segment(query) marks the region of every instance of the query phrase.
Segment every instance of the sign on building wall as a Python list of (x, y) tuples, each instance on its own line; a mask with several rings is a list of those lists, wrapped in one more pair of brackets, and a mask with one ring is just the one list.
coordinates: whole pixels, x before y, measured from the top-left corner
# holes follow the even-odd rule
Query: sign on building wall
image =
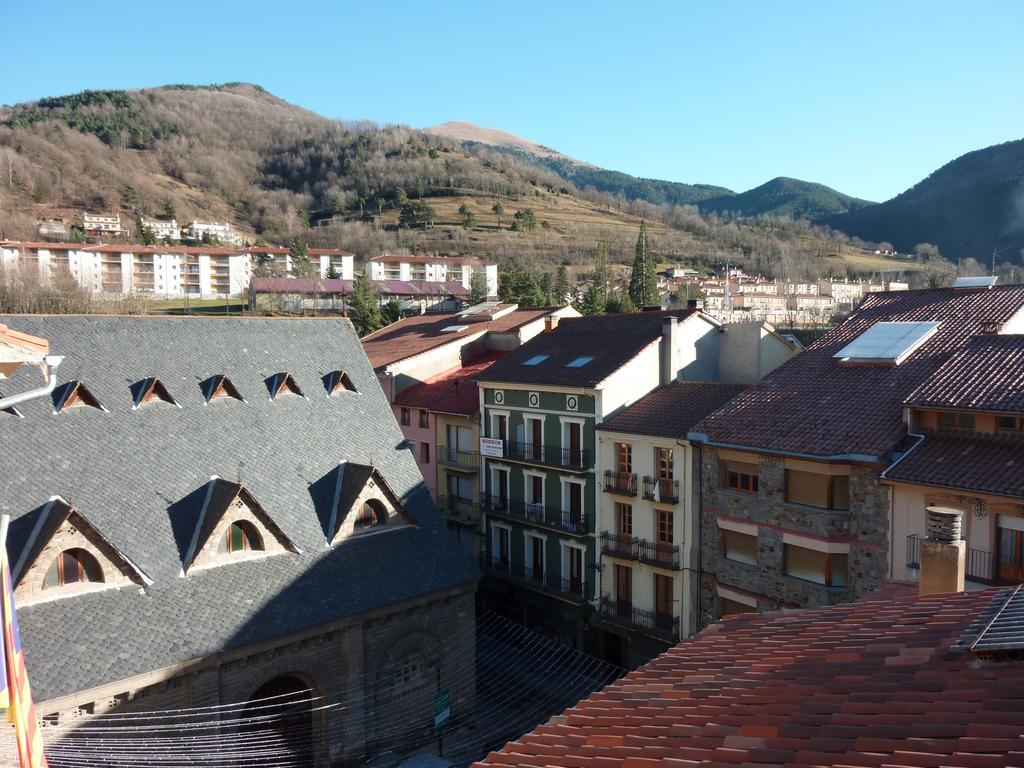
[(480, 452), (481, 456), (500, 458), (504, 457), (504, 441), (500, 439), (494, 438), (480, 437)]

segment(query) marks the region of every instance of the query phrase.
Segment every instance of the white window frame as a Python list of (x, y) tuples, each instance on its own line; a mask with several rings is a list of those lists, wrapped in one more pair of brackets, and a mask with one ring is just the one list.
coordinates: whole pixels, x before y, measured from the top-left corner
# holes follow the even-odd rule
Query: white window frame
[(560, 512), (565, 513), (569, 511), (569, 484), (578, 485), (581, 487), (581, 515), (585, 520), (586, 510), (586, 497), (585, 493), (586, 487), (586, 481), (568, 477), (560, 477), (561, 489), (561, 507)]
[(580, 553), (580, 562), (581, 584), (585, 594), (587, 583), (586, 564), (586, 547), (572, 542), (563, 541), (560, 548), (561, 554), (561, 580), (568, 580), (570, 577), (570, 561), (569, 550), (578, 550)]
[(505, 441), (511, 440), (509, 433), (511, 421), (510, 415), (510, 411), (499, 409), (489, 409), (490, 420), (489, 423), (489, 436), (493, 439), (497, 439), (498, 430), (497, 427), (497, 417), (504, 416), (506, 421), (506, 434)]
[(523, 531), (524, 553), (523, 568), (532, 567), (532, 549), (530, 539), (533, 538), (541, 540), (542, 544), (542, 567), (543, 575), (546, 577), (548, 573), (547, 552), (547, 535), (532, 529)]
[[(546, 473), (540, 471), (524, 469), (522, 473), (524, 480), (523, 494), (524, 504), (530, 504), (539, 503), (546, 507)], [(541, 502), (535, 502), (531, 500), (531, 478), (536, 477), (541, 478)]]
[(489, 487), (489, 493), (491, 497), (496, 497), (499, 484), (497, 483), (498, 472), (504, 472), (508, 475), (507, 488), (509, 497), (511, 497), (511, 469), (508, 465), (500, 464), (490, 464), (491, 476), (491, 483)]
[(529, 423), (531, 421), (539, 421), (541, 424), (540, 433), (541, 437), (540, 454), (542, 458), (545, 456), (545, 447), (544, 443), (545, 437), (545, 419), (543, 414), (538, 415), (524, 415), (524, 446), (532, 446), (532, 430)]
[(580, 429), (580, 450), (583, 451), (585, 419), (576, 417), (559, 416), (560, 426), (561, 449), (566, 452), (569, 448), (569, 439), (568, 425), (574, 423), (579, 425)]
[(508, 563), (512, 562), (511, 552), (512, 538), (512, 526), (504, 523), (498, 523), (491, 521), (491, 562), (493, 566), (501, 562), (499, 553), (500, 539), (499, 530), (503, 530), (507, 532), (509, 545), (508, 554)]

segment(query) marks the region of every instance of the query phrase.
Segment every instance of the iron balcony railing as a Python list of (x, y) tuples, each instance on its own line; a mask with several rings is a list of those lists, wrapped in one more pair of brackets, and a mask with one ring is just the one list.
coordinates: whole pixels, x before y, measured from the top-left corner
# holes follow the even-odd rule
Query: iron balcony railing
[[(967, 579), (975, 582), (994, 585), (1012, 583), (1019, 583), (1016, 579), (1003, 577), (999, 572), (1005, 570), (1004, 563), (1000, 563), (994, 553), (968, 548), (965, 575)], [(924, 534), (911, 534), (907, 539), (907, 566), (911, 568), (920, 568), (920, 542), (927, 538)]]
[(637, 477), (635, 473), (616, 472), (611, 470), (606, 470), (604, 474), (604, 489), (606, 492), (635, 497), (637, 493)]
[(577, 536), (586, 535), (590, 529), (590, 518), (582, 513), (567, 511), (549, 513), (543, 503), (533, 503), (504, 499), (494, 496), (484, 496), (484, 507), (490, 514), (508, 519), (524, 522)]
[(602, 552), (611, 556), (635, 560), (659, 567), (676, 570), (680, 570), (680, 545), (673, 545), (651, 541), (622, 534), (615, 534), (605, 531), (601, 533)]
[(581, 578), (562, 578), (560, 574), (547, 572), (542, 568), (535, 568), (493, 557), (489, 559), (484, 558), (481, 562), (483, 569), (490, 573), (520, 582), (533, 587), (581, 601), (584, 599), (584, 584)]
[(679, 500), (679, 481), (675, 480), (645, 476), (643, 479), (643, 498), (647, 500), (655, 501), (667, 504), (676, 504)]
[(479, 521), (479, 505), (475, 502), (471, 500), (447, 495), (439, 495), (437, 501), (437, 506), (440, 513), (450, 518), (458, 520), (463, 522), (475, 524)]
[(505, 449), (505, 457), (519, 461), (546, 466), (579, 470), (588, 469), (591, 465), (591, 458), (589, 450), (581, 448), (576, 449), (522, 442), (507, 442)]
[(465, 451), (459, 450), (455, 447), (451, 447), (444, 445), (437, 445), (437, 462), (440, 464), (469, 470), (473, 470), (479, 468), (479, 453), (474, 451)]
[(679, 617), (669, 613), (641, 609), (636, 607), (630, 601), (622, 601), (608, 595), (603, 595), (600, 600), (598, 608), (600, 615), (618, 622), (673, 640), (678, 639), (680, 622)]

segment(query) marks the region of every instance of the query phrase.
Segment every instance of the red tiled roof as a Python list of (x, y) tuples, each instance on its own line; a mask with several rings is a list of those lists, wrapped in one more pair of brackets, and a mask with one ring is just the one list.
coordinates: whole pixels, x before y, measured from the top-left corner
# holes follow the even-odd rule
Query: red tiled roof
[[(905, 434), (900, 404), (923, 382), (930, 378), (950, 357), (991, 322), (1004, 323), (1024, 308), (1024, 285), (1005, 285), (982, 291), (937, 289), (868, 294), (860, 308), (847, 320), (694, 428), (695, 433), (705, 433), (712, 444), (741, 446), (763, 451), (824, 457), (854, 456), (882, 462)], [(899, 365), (849, 365), (833, 359), (833, 355), (878, 321), (931, 321), (940, 321), (936, 333)]]
[(987, 493), (1024, 499), (1024, 437), (1007, 434), (957, 433), (944, 431), (927, 434), (922, 442), (911, 450), (884, 475), (886, 479), (983, 493)]
[(437, 412), (468, 415), (476, 414), (480, 410), (478, 388), (473, 378), (502, 357), (504, 353), (489, 353), (466, 362), (459, 366), (403, 391), (395, 398), (394, 403), (403, 406), (421, 408)]
[(702, 418), (724, 405), (745, 390), (745, 385), (689, 381), (676, 381), (656, 389), (597, 427), (597, 429), (617, 432), (679, 438), (685, 437), (690, 428)]
[(477, 765), (582, 768), (682, 768), (687, 765), (868, 766), (989, 766), (1024, 765), (1024, 662), (979, 663), (973, 653), (950, 649), (975, 618), (983, 615), (1000, 592), (996, 590), (922, 597), (874, 597), (857, 603), (783, 613), (739, 615), (719, 622), (494, 753)]
[[(346, 295), (352, 293), (354, 280), (315, 278), (296, 278), (284, 276), (254, 277), (251, 281), (251, 290), (256, 293), (294, 293), (326, 295)], [(446, 281), (441, 282), (418, 280), (409, 281), (387, 280), (380, 281), (372, 280), (371, 284), (375, 294), (387, 296), (451, 296), (461, 298), (467, 298), (471, 292), (458, 282)]]
[(906, 404), (922, 407), (943, 407), (1006, 412), (1024, 412), (1024, 335), (1001, 335), (989, 334), (972, 338), (967, 346), (955, 354), (907, 398)]
[[(483, 332), (507, 332), (557, 311), (557, 308), (524, 310), (517, 309), (502, 315), (496, 319), (491, 319), (494, 314), (509, 309), (509, 304), (495, 305), (492, 310), (465, 317), (456, 312), (431, 313), (404, 319), (363, 338), (363, 346), (373, 367), (379, 370), (391, 364), (453, 342), (466, 343), (461, 340), (468, 336), (476, 337)], [(465, 326), (464, 330), (449, 332), (442, 330), (454, 326)]]

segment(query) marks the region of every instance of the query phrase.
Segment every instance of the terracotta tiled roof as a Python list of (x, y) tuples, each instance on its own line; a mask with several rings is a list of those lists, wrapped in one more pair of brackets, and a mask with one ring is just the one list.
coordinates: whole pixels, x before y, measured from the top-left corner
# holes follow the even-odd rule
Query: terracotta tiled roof
[(485, 370), (505, 353), (488, 353), (465, 363), (461, 366), (445, 372), (422, 383), (406, 389), (393, 400), (396, 405), (428, 409), (437, 412), (468, 415), (476, 414), (480, 409), (478, 387), (473, 377)]
[(683, 438), (694, 424), (744, 391), (746, 385), (728, 384), (713, 382), (677, 381), (656, 389), (596, 428), (603, 430), (626, 433), (679, 438)]
[[(378, 371), (391, 364), (453, 342), (465, 343), (461, 340), (468, 336), (475, 337), (484, 332), (507, 332), (556, 311), (557, 309), (515, 310), (491, 319), (494, 314), (507, 310), (510, 305), (496, 305), (490, 312), (463, 317), (455, 312), (426, 314), (404, 319), (362, 338), (363, 345), (373, 367)], [(444, 331), (457, 326), (466, 326), (461, 331)]]
[(955, 354), (907, 398), (907, 404), (924, 407), (941, 407), (1010, 412), (1024, 412), (1024, 335), (998, 335), (990, 334), (972, 338), (965, 348)]
[(1024, 662), (980, 663), (971, 652), (950, 650), (974, 618), (984, 613), (1000, 592), (988, 591), (926, 597), (878, 597), (852, 604), (766, 615), (749, 614), (730, 618), (683, 643), (489, 756), (479, 765), (554, 766), (569, 768), (682, 768), (688, 765), (731, 766), (970, 766), (976, 768), (1024, 764)]
[[(664, 317), (676, 316), (680, 322), (696, 314), (696, 310), (655, 311), (562, 319), (553, 331), (541, 333), (488, 369), (478, 380), (488, 382), (503, 382), (578, 387), (594, 387), (620, 368), (661, 336)], [(579, 367), (569, 367), (569, 363), (585, 357), (593, 359)], [(547, 356), (538, 365), (524, 365), (529, 359), (543, 355)]]
[[(251, 290), (256, 293), (294, 293), (328, 295), (332, 294), (345, 295), (352, 293), (354, 281), (341, 279), (313, 278), (296, 278), (284, 276), (254, 277), (251, 281)], [(388, 296), (452, 296), (466, 299), (472, 293), (459, 282), (415, 280), (406, 281), (392, 280), (372, 280), (371, 285), (376, 294)]]
[(886, 479), (1020, 498), (1024, 498), (1024, 438), (1016, 435), (944, 432), (928, 433), (922, 442), (884, 474)]
[[(934, 289), (869, 294), (860, 308), (843, 323), (694, 428), (695, 433), (705, 433), (711, 443), (749, 447), (756, 450), (827, 457), (850, 456), (887, 462), (889, 453), (905, 434), (901, 403), (957, 351), (992, 322), (1004, 323), (1024, 308), (1024, 285), (1005, 285), (982, 291)], [(936, 333), (899, 365), (849, 365), (835, 360), (832, 356), (878, 321), (940, 321)]]

